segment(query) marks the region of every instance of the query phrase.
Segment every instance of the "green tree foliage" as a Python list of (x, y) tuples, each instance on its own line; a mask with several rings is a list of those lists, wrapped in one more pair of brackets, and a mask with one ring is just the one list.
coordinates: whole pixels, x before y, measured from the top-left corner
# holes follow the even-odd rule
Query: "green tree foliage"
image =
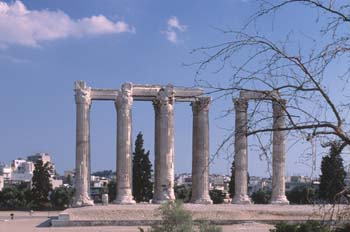
[(11, 187), (5, 187), (0, 193), (0, 207), (1, 209), (10, 210), (15, 210), (22, 209), (26, 208), (27, 203), (24, 190), (21, 190), (14, 186), (9, 186)]
[(52, 190), (52, 185), (50, 181), (50, 176), (49, 172), (51, 168), (51, 164), (48, 162), (44, 164), (43, 164), (42, 160), (38, 160), (36, 164), (35, 165), (35, 169), (33, 173), (32, 182), (32, 191), (33, 203), (34, 207), (44, 208), (48, 207), (49, 201), (49, 195)]
[(229, 184), (229, 191), (228, 191), (231, 199), (232, 198), (234, 197), (235, 189), (235, 161), (233, 160), (231, 168), (231, 178)]
[[(147, 232), (192, 232), (196, 231), (201, 232), (221, 232), (223, 228), (211, 225), (205, 220), (199, 220), (197, 229), (193, 222), (191, 213), (187, 211), (183, 208), (183, 204), (182, 201), (170, 201), (160, 206), (159, 212), (162, 219), (161, 223), (153, 225)], [(138, 229), (142, 232), (145, 231), (141, 228)]]
[(263, 189), (259, 189), (259, 190), (253, 193), (251, 197), (251, 200), (256, 204), (269, 204), (271, 197), (271, 192), (268, 191)]
[[(233, 198), (234, 197), (235, 189), (235, 161), (233, 160), (231, 167), (231, 176), (229, 184), (229, 190), (228, 190), (230, 198)], [(248, 171), (247, 174), (247, 184), (249, 184), (250, 177)]]
[(187, 187), (183, 185), (177, 186), (176, 184), (174, 187), (175, 196), (177, 200), (180, 200), (184, 202), (185, 203), (189, 203), (191, 199), (192, 193), (192, 189), (191, 187)]
[(113, 179), (112, 180), (108, 182), (107, 188), (108, 190), (108, 194), (109, 202), (111, 202), (116, 199), (116, 181), (117, 180)]
[(152, 171), (152, 165), (149, 159), (149, 151), (145, 152), (145, 150), (143, 147), (144, 142), (142, 133), (140, 131), (135, 142), (135, 150), (133, 154), (133, 195), (136, 202), (141, 202), (145, 201), (147, 202), (152, 199), (153, 195), (153, 182), (151, 181)]
[(160, 224), (153, 225), (150, 231), (153, 232), (190, 232), (194, 231), (192, 229), (193, 223), (191, 214), (183, 208), (183, 205), (181, 201), (177, 201), (175, 202), (169, 201), (161, 206), (159, 210), (160, 210), (160, 214), (162, 218), (162, 220)]
[(316, 196), (315, 189), (309, 186), (297, 186), (290, 191), (286, 193), (287, 199), (289, 200), (290, 204), (312, 204)]
[(320, 185), (319, 188), (319, 197), (327, 202), (334, 203), (336, 194), (343, 190), (345, 187), (345, 181), (346, 173), (343, 164), (343, 160), (341, 156), (341, 152), (342, 148), (339, 143), (335, 142), (331, 144), (330, 154), (324, 157), (323, 157), (321, 165)]
[(69, 173), (66, 179), (66, 183), (70, 186), (73, 186), (73, 182), (72, 177)]
[(220, 204), (224, 202), (225, 195), (222, 190), (214, 189), (212, 190), (209, 191), (209, 192), (211, 199), (213, 202), (213, 204)]
[(52, 191), (50, 198), (51, 198), (51, 203), (54, 208), (59, 209), (64, 209), (69, 207), (73, 198), (73, 189), (71, 188), (63, 187), (59, 187)]

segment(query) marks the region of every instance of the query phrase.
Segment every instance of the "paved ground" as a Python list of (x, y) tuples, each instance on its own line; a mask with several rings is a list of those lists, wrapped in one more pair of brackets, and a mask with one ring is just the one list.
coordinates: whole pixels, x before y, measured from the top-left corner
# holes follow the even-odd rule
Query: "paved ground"
[[(0, 211), (0, 232), (66, 232), (73, 232), (77, 231), (92, 232), (135, 232), (139, 231), (138, 227), (126, 226), (121, 227), (119, 226), (77, 227), (49, 227), (48, 224), (49, 217), (56, 216), (60, 213), (58, 212), (35, 212), (31, 215), (27, 212), (20, 212)], [(230, 232), (234, 231), (241, 232), (268, 232), (272, 226), (270, 225), (251, 222), (229, 226), (223, 226), (223, 232)], [(12, 221), (10, 218), (10, 213), (14, 213), (14, 218)], [(146, 229), (148, 227), (142, 227)]]

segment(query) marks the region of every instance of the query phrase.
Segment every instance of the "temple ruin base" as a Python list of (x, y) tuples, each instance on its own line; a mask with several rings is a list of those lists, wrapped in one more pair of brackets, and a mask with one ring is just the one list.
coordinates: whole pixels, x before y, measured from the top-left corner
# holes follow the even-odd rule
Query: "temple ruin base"
[[(322, 220), (322, 211), (319, 206), (305, 205), (235, 205), (229, 204), (211, 205), (185, 204), (185, 209), (191, 212), (195, 220), (205, 219), (219, 225), (231, 225), (251, 221), (268, 224), (276, 223), (281, 221), (300, 222), (308, 220)], [(71, 208), (61, 212), (58, 219), (52, 221), (52, 226), (100, 226), (104, 225), (113, 226), (142, 226), (151, 225), (161, 219), (158, 213), (159, 205), (149, 204), (137, 204), (133, 205), (109, 205), (105, 206), (99, 205), (89, 207), (75, 208)]]

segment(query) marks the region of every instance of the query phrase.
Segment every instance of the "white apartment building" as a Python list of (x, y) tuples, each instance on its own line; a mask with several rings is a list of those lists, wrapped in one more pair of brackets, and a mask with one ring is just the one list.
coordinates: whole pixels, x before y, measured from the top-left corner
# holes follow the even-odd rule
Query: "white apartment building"
[(30, 156), (26, 159), (19, 158), (12, 161), (11, 166), (5, 165), (0, 165), (0, 173), (3, 177), (3, 183), (11, 185), (12, 184), (16, 184), (25, 182), (31, 184), (33, 173), (35, 168), (35, 164), (38, 160), (42, 160), (44, 164), (50, 162), (51, 164), (51, 168), (50, 173), (51, 177), (51, 181), (53, 188), (56, 188), (63, 185), (62, 180), (55, 180), (55, 173), (56, 173), (54, 164), (51, 163), (51, 156), (47, 153), (36, 153), (34, 156)]

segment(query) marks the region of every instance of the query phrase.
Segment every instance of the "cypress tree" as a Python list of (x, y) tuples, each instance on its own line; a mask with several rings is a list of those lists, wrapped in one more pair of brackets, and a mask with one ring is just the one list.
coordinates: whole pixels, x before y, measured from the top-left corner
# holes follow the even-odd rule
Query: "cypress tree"
[(153, 184), (151, 180), (152, 172), (152, 165), (149, 159), (149, 151), (145, 152), (145, 150), (143, 147), (144, 139), (143, 141), (143, 136), (140, 131), (135, 142), (135, 150), (133, 154), (133, 195), (136, 202), (149, 201), (153, 196)]
[(229, 184), (229, 192), (230, 198), (233, 198), (234, 197), (235, 189), (235, 161), (233, 160), (231, 168), (231, 178)]
[[(231, 176), (229, 184), (229, 191), (228, 191), (230, 198), (233, 198), (235, 193), (235, 161), (233, 160), (231, 168)], [(248, 171), (247, 174), (247, 186), (249, 183), (250, 177)]]
[(346, 173), (343, 164), (343, 160), (340, 154), (342, 149), (339, 143), (331, 143), (330, 154), (324, 157), (323, 157), (321, 165), (321, 172), (320, 179), (319, 194), (320, 198), (327, 201), (331, 203), (335, 203), (335, 195), (341, 191), (345, 188), (345, 181)]

